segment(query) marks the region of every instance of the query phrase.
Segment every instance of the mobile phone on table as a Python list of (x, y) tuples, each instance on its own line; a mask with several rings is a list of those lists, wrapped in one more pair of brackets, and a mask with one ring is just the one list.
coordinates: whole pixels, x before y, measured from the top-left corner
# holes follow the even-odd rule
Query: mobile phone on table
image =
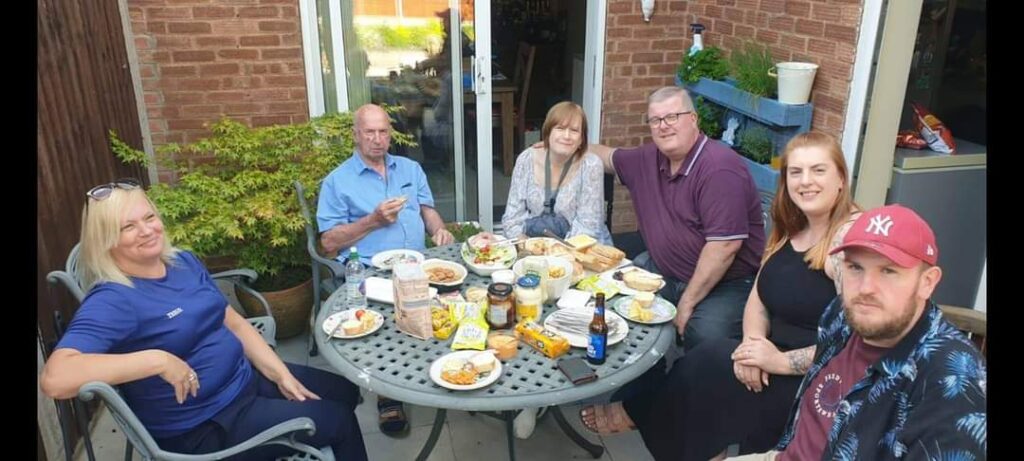
[(595, 380), (599, 377), (594, 370), (587, 364), (585, 360), (579, 357), (560, 358), (557, 362), (557, 366), (570, 381), (577, 385), (587, 383)]

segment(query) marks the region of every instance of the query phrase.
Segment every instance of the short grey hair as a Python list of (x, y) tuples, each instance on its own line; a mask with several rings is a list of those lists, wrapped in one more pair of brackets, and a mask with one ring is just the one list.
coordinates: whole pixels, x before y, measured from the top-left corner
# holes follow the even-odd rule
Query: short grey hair
[(649, 95), (648, 100), (648, 105), (662, 102), (674, 97), (678, 97), (682, 102), (684, 110), (694, 110), (694, 106), (691, 98), (687, 90), (681, 87), (673, 86), (667, 86), (658, 89)]

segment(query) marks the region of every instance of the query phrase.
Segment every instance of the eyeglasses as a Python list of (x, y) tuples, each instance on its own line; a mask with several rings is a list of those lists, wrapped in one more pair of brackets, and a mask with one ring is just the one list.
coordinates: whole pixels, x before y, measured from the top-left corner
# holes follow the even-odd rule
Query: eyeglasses
[(662, 121), (666, 122), (668, 125), (672, 125), (676, 123), (681, 115), (692, 113), (692, 111), (685, 111), (681, 112), (673, 113), (660, 117), (646, 118), (646, 122), (653, 128), (661, 126)]
[(86, 193), (87, 197), (91, 198), (97, 201), (103, 200), (109, 197), (112, 193), (114, 189), (133, 190), (141, 187), (141, 183), (135, 179), (131, 178), (122, 178), (113, 182), (95, 186)]

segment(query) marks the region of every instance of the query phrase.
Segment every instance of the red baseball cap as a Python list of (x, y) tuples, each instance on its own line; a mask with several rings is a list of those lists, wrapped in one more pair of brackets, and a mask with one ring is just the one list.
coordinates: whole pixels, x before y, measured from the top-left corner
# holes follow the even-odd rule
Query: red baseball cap
[(870, 210), (861, 214), (846, 234), (841, 245), (829, 252), (833, 254), (854, 247), (860, 247), (873, 250), (888, 258), (900, 266), (909, 268), (917, 266), (921, 261), (934, 266), (939, 256), (934, 234), (928, 223), (912, 210), (896, 203)]

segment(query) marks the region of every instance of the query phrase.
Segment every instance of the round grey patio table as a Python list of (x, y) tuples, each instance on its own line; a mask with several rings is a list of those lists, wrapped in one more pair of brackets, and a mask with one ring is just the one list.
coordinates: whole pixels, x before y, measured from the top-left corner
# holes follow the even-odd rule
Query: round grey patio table
[[(386, 319), (384, 325), (373, 334), (357, 339), (330, 339), (320, 326), (329, 314), (347, 308), (346, 291), (340, 288), (327, 299), (317, 319), (313, 334), (324, 358), (345, 377), (354, 383), (380, 395), (405, 402), (437, 409), (431, 434), (416, 460), (425, 460), (432, 450), (441, 432), (448, 409), (497, 413), (499, 418), (505, 420), (510, 459), (514, 459), (512, 421), (518, 409), (548, 407), (559, 425), (573, 441), (597, 458), (603, 454), (603, 447), (588, 442), (568, 424), (558, 406), (589, 398), (618, 388), (642, 374), (656, 363), (671, 345), (675, 335), (671, 322), (659, 325), (629, 324), (629, 333), (623, 341), (608, 348), (607, 361), (595, 367), (599, 380), (576, 386), (560, 372), (554, 359), (550, 359), (521, 342), (516, 357), (503, 364), (502, 375), (496, 382), (484, 388), (470, 391), (454, 391), (436, 385), (429, 376), (429, 368), (434, 360), (452, 351), (450, 345), (453, 338), (421, 340), (400, 332), (393, 321), (394, 311), (393, 305), (369, 302), (369, 307), (382, 313)], [(462, 263), (459, 243), (428, 249), (424, 253), (427, 258), (438, 258)], [(486, 287), (490, 282), (489, 277), (481, 277), (470, 272), (461, 288), (463, 292), (471, 286)], [(564, 357), (585, 357), (585, 349), (572, 348)], [(390, 277), (370, 267), (366, 276)], [(546, 304), (545, 315), (558, 308)]]

